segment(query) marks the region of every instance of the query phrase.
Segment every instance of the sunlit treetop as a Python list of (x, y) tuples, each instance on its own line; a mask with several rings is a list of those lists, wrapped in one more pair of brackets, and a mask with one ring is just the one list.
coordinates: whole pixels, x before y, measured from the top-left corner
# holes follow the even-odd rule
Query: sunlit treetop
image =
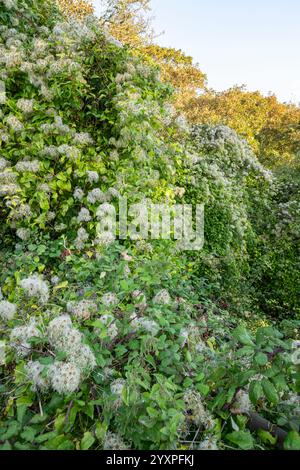
[(59, 6), (63, 14), (67, 16), (72, 15), (76, 16), (78, 18), (82, 18), (89, 15), (94, 13), (94, 9), (91, 3), (87, 0), (57, 0)]

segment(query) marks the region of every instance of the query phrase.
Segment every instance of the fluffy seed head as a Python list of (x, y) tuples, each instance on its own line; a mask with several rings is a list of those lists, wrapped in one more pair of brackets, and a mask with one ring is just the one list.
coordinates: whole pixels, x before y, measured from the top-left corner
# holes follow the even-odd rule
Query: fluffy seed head
[(49, 368), (49, 375), (51, 383), (52, 388), (56, 391), (61, 394), (69, 394), (74, 392), (78, 389), (80, 382), (80, 370), (75, 364), (69, 363), (56, 362)]
[(3, 300), (1, 300), (0, 303), (0, 318), (5, 321), (8, 321), (13, 319), (15, 315), (17, 310), (17, 306), (14, 304), (10, 302)]
[(21, 287), (25, 292), (28, 297), (36, 297), (42, 305), (48, 302), (49, 296), (49, 289), (47, 283), (41, 279), (38, 275), (34, 275), (20, 281), (20, 285)]

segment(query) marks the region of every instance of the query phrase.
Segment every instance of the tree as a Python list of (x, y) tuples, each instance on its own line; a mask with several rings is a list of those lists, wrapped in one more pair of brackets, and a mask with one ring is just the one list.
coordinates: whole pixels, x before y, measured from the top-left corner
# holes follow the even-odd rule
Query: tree
[(162, 80), (172, 84), (175, 89), (175, 104), (178, 109), (185, 112), (188, 105), (191, 100), (196, 98), (199, 90), (203, 90), (206, 83), (206, 76), (200, 69), (198, 65), (193, 63), (193, 58), (184, 54), (182, 51), (171, 48), (162, 47), (154, 44), (147, 45), (142, 49), (142, 53), (151, 60), (152, 60), (160, 66), (161, 70), (161, 76)]
[(78, 18), (82, 18), (91, 14), (95, 11), (91, 3), (87, 0), (57, 0), (59, 7), (64, 15), (68, 16), (70, 15), (75, 16)]
[(151, 35), (150, 20), (147, 15), (150, 10), (150, 0), (107, 0), (108, 24), (110, 32), (113, 36), (124, 44), (134, 47), (139, 47), (148, 40)]
[(248, 92), (242, 87), (234, 87), (221, 93), (213, 90), (209, 90), (203, 94), (190, 100), (185, 109), (186, 115), (191, 123), (222, 124), (227, 125), (235, 130), (248, 141), (254, 150), (262, 160), (270, 165), (291, 162), (295, 159), (300, 141), (300, 108), (294, 105), (279, 102), (275, 95), (265, 97), (258, 91)]

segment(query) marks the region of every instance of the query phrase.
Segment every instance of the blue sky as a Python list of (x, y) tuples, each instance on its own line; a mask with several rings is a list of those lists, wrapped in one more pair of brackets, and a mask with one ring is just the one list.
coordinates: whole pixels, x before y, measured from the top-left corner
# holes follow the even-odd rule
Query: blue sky
[[(245, 84), (249, 90), (259, 90), (263, 93), (274, 92), (281, 101), (300, 102), (300, 0), (152, 0), (154, 21), (153, 22), (156, 33), (165, 32), (155, 40), (161, 45), (178, 48), (191, 55), (208, 77), (209, 86), (218, 90), (223, 90), (237, 84)], [(97, 9), (104, 0), (93, 0)]]

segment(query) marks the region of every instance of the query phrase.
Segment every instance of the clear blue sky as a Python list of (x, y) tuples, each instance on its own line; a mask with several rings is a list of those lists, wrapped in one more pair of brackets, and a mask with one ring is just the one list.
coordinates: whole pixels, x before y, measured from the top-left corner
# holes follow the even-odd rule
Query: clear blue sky
[[(300, 0), (152, 0), (155, 32), (164, 34), (157, 38), (157, 42), (162, 45), (178, 48), (191, 55), (208, 77), (209, 86), (221, 91), (236, 84), (245, 84), (249, 90), (259, 90), (265, 94), (273, 92), (283, 101), (300, 102)], [(94, 0), (95, 5), (98, 9), (104, 0)]]

